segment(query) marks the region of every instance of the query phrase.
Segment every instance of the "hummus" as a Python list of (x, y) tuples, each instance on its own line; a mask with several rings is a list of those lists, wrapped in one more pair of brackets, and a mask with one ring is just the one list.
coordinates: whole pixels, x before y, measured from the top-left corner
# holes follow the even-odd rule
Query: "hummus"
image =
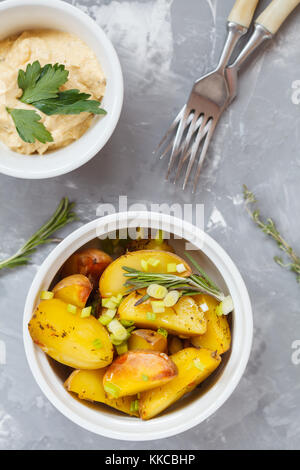
[[(55, 63), (64, 64), (69, 73), (68, 81), (62, 86), (60, 90), (75, 89), (91, 95), (91, 99), (101, 100), (105, 91), (106, 81), (101, 66), (92, 50), (77, 37), (71, 34), (54, 30), (32, 30), (0, 41), (0, 140), (13, 150), (21, 154), (44, 153), (49, 150), (54, 150), (66, 146), (81, 137), (91, 124), (94, 116), (86, 112), (75, 115), (59, 115), (47, 116), (31, 106), (23, 103), (17, 99), (22, 95), (22, 90), (18, 86), (17, 80), (19, 68), (25, 70), (28, 64), (38, 60), (42, 66)], [(41, 120), (55, 141), (44, 144), (37, 141), (33, 144), (26, 143), (19, 137), (12, 119), (5, 107), (23, 109), (33, 109), (41, 115)]]

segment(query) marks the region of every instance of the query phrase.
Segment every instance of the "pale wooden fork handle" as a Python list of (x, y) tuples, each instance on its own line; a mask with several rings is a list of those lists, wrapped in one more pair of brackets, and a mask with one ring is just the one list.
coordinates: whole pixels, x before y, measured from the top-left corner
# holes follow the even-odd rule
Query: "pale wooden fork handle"
[(247, 28), (250, 26), (255, 11), (258, 4), (259, 0), (236, 0), (235, 4), (228, 18), (228, 21), (233, 22)]
[(300, 3), (300, 0), (273, 0), (272, 2), (257, 19), (255, 23), (259, 24), (273, 34), (275, 34), (283, 23), (287, 18)]

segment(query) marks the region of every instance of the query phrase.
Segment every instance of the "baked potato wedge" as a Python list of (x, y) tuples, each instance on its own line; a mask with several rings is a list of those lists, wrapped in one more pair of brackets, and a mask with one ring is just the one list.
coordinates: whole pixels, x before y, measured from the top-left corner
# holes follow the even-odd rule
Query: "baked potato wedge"
[(34, 313), (30, 321), (28, 326), (30, 334), (33, 340), (44, 352), (57, 361), (61, 363), (77, 369), (95, 369), (104, 367), (111, 363), (113, 359), (113, 347), (106, 328), (92, 316), (85, 318), (80, 318), (81, 310), (77, 308), (77, 313), (73, 314), (68, 311), (68, 305), (60, 299), (53, 299), (41, 301)]
[(75, 274), (82, 274), (88, 277), (92, 283), (94, 287), (97, 287), (100, 277), (102, 273), (108, 265), (112, 262), (112, 258), (106, 253), (98, 249), (89, 248), (81, 250), (73, 254), (65, 263), (62, 269), (61, 275), (64, 277), (69, 276)]
[(132, 332), (129, 338), (128, 342), (128, 346), (129, 350), (149, 350), (161, 352), (166, 352), (167, 346), (167, 338), (160, 334), (155, 331), (148, 329), (137, 329)]
[(206, 332), (206, 320), (204, 315), (192, 297), (182, 297), (174, 307), (165, 307), (164, 313), (156, 313), (154, 321), (148, 312), (152, 312), (151, 301), (156, 299), (150, 299), (136, 306), (135, 303), (141, 298), (143, 294), (138, 292), (134, 292), (123, 299), (118, 310), (118, 315), (120, 319), (134, 321), (137, 327), (157, 329), (161, 327), (165, 329), (170, 333), (177, 335), (192, 336), (197, 336)]
[(118, 398), (114, 398), (108, 399), (106, 396), (103, 385), (103, 377), (106, 371), (106, 367), (102, 369), (92, 370), (77, 370), (73, 371), (64, 384), (66, 389), (70, 392), (77, 394), (80, 399), (90, 401), (103, 403), (109, 406), (132, 416), (138, 416), (138, 411), (133, 409), (132, 404), (137, 398), (136, 396), (129, 396)]
[(193, 390), (199, 384), (203, 381), (217, 368), (222, 359), (213, 351), (206, 349), (187, 348), (182, 350), (171, 356), (172, 361), (176, 364), (178, 371), (178, 375), (170, 382), (164, 385), (142, 393), (139, 402), (139, 406), (140, 416), (143, 420), (147, 420), (157, 415), (167, 408), (179, 399), (185, 394)]
[(129, 351), (116, 359), (113, 362), (107, 369), (103, 378), (104, 389), (108, 398), (114, 397), (117, 398), (124, 396), (132, 395), (164, 384), (172, 380), (177, 374), (177, 368), (166, 354), (153, 351)]
[(166, 240), (164, 240), (159, 243), (156, 239), (150, 239), (152, 238), (148, 239), (138, 239), (130, 241), (127, 247), (128, 252), (129, 251), (148, 250), (165, 251), (169, 252), (174, 253), (174, 249), (169, 244)]
[(121, 268), (124, 266), (143, 271), (141, 263), (143, 261), (148, 262), (156, 259), (158, 262), (157, 266), (153, 266), (149, 264), (148, 269), (149, 272), (166, 273), (168, 264), (183, 264), (187, 270), (181, 274), (175, 273), (183, 278), (191, 274), (191, 268), (183, 259), (173, 253), (157, 250), (139, 250), (141, 251), (130, 252), (120, 257), (111, 263), (104, 271), (100, 279), (99, 286), (101, 297), (109, 297), (121, 294), (125, 294), (128, 289), (128, 287), (123, 286), (127, 279), (124, 275), (125, 271)]
[(231, 333), (227, 318), (226, 316), (216, 316), (215, 309), (219, 302), (211, 296), (205, 294), (201, 294), (194, 297), (195, 300), (199, 306), (203, 305), (209, 308), (204, 314), (207, 321), (207, 331), (202, 335), (191, 339), (193, 346), (200, 348), (206, 348), (217, 351), (218, 354), (222, 354), (229, 350), (231, 343)]
[(93, 288), (91, 283), (87, 277), (81, 274), (77, 274), (66, 277), (56, 284), (52, 291), (54, 294), (54, 298), (60, 299), (68, 304), (74, 305), (80, 308), (84, 308), (87, 300)]

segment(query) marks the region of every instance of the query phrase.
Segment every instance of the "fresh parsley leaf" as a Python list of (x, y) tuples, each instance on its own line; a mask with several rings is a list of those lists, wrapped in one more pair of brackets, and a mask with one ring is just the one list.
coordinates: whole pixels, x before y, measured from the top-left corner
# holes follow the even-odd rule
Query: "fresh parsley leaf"
[(37, 101), (41, 100), (50, 99), (57, 97), (60, 87), (67, 81), (69, 73), (62, 64), (56, 64), (54, 65), (48, 64), (43, 67), (42, 68), (38, 60), (32, 64), (28, 64), (26, 70), (27, 71), (19, 70), (18, 77), (18, 85), (24, 91), (20, 99), (23, 103), (32, 104)]
[(32, 110), (16, 109), (6, 108), (9, 114), (11, 115), (19, 135), (23, 141), (29, 143), (33, 143), (37, 140), (43, 143), (49, 142), (53, 142), (53, 138), (51, 134), (47, 130), (44, 125), (40, 122), (41, 118), (39, 114), (36, 111)]
[(106, 114), (106, 111), (100, 107), (100, 102), (95, 100), (89, 100), (91, 95), (83, 93), (76, 89), (71, 89), (61, 92), (59, 92), (57, 97), (50, 99), (42, 99), (38, 101), (33, 103), (35, 107), (47, 115), (61, 114), (66, 115), (74, 114), (78, 114), (82, 112), (87, 112), (95, 114)]

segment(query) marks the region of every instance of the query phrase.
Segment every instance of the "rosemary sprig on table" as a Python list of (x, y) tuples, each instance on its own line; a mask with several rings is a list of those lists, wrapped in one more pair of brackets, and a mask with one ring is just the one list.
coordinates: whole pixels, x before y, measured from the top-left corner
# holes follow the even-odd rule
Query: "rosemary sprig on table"
[(63, 198), (59, 204), (56, 210), (50, 218), (38, 231), (34, 233), (18, 251), (12, 256), (4, 260), (0, 261), (0, 269), (7, 268), (12, 268), (16, 266), (28, 264), (30, 260), (30, 256), (36, 249), (36, 247), (43, 244), (54, 242), (58, 240), (51, 238), (52, 234), (66, 225), (77, 219), (76, 215), (72, 210), (74, 207), (74, 203), (70, 203), (67, 198)]
[[(225, 296), (219, 288), (208, 276), (193, 258), (190, 254), (185, 253), (187, 258), (190, 260), (199, 273), (193, 274), (187, 277), (181, 277), (173, 274), (157, 273), (140, 271), (136, 269), (124, 266), (122, 269), (125, 271), (124, 276), (129, 278), (123, 285), (129, 288), (127, 293), (140, 289), (146, 288), (152, 284), (158, 284), (163, 286), (170, 290), (179, 290), (182, 296), (187, 295), (195, 295), (201, 293), (206, 293), (211, 295), (220, 301), (224, 300)], [(139, 305), (148, 299), (149, 295), (147, 294), (137, 301), (135, 305)]]
[(273, 219), (268, 218), (264, 221), (260, 215), (260, 211), (256, 209), (257, 210), (252, 211), (249, 206), (257, 203), (257, 201), (254, 194), (245, 185), (243, 186), (244, 194), (244, 198), (247, 212), (249, 213), (251, 217), (258, 227), (262, 229), (263, 232), (275, 240), (279, 247), (286, 255), (292, 262), (285, 263), (281, 256), (275, 256), (274, 261), (281, 266), (290, 270), (296, 273), (297, 277), (297, 282), (300, 283), (300, 258), (293, 249), (284, 238), (280, 234)]

